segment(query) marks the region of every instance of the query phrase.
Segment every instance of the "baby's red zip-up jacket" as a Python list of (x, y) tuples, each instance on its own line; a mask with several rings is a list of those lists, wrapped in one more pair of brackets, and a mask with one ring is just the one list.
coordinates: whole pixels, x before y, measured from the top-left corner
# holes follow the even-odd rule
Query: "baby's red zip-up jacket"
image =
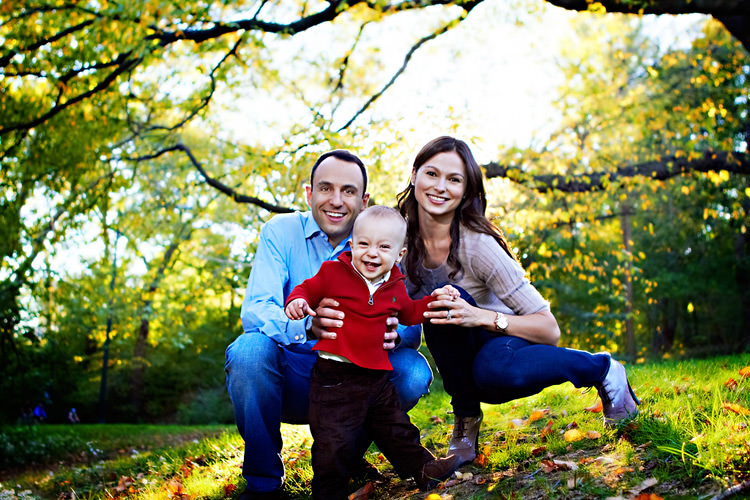
[(381, 370), (392, 370), (387, 351), (383, 347), (387, 317), (396, 316), (402, 325), (411, 325), (422, 323), (425, 319), (423, 315), (427, 308), (427, 304), (435, 300), (431, 295), (415, 301), (408, 296), (404, 282), (404, 276), (395, 265), (392, 269), (389, 279), (378, 288), (371, 297), (363, 277), (352, 267), (351, 252), (347, 251), (341, 254), (336, 261), (325, 261), (316, 275), (306, 280), (294, 288), (287, 299), (285, 305), (298, 298), (304, 298), (311, 308), (315, 309), (320, 301), (325, 297), (333, 298), (339, 302), (337, 309), (345, 313), (343, 327), (328, 329), (337, 334), (337, 339), (319, 339), (313, 348), (342, 356), (360, 367)]

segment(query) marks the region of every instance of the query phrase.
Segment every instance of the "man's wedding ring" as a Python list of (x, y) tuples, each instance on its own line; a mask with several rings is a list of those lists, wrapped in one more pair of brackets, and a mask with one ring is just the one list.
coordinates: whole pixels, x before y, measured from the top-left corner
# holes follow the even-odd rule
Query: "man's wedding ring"
[(448, 309), (446, 318), (447, 320), (451, 320), (451, 309)]

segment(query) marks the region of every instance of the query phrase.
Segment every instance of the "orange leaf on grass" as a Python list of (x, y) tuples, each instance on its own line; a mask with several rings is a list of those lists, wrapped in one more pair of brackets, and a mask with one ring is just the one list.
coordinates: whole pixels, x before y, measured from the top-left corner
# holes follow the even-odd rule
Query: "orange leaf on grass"
[(596, 403), (593, 405), (589, 407), (584, 408), (585, 411), (587, 411), (595, 413), (599, 413), (603, 411), (603, 405), (601, 399), (598, 399)]
[(553, 419), (550, 419), (542, 430), (540, 434), (541, 439), (542, 438), (546, 438), (547, 436), (552, 434)]
[(538, 420), (539, 420), (549, 413), (549, 412), (548, 408), (544, 410), (536, 410), (531, 413), (527, 420), (528, 423), (532, 423)]
[(740, 376), (744, 378), (746, 378), (750, 377), (750, 366), (748, 366), (741, 368), (739, 371)]
[(653, 493), (642, 493), (632, 498), (634, 499), (632, 500), (665, 500), (660, 496)]
[(237, 489), (237, 485), (232, 483), (228, 483), (230, 484), (225, 484), (223, 488), (224, 492), (224, 496), (227, 497), (232, 496), (232, 495)]
[(598, 439), (601, 437), (601, 433), (597, 431), (591, 430), (587, 431), (586, 430), (585, 436), (586, 438), (591, 439)]
[(723, 385), (730, 390), (736, 390), (738, 386), (738, 382), (734, 379), (733, 378), (729, 378)]
[(732, 403), (722, 403), (722, 408), (723, 408), (739, 415), (750, 415), (750, 410), (738, 404)]
[(474, 465), (481, 467), (485, 467), (488, 462), (488, 456), (482, 453), (479, 453), (473, 461)]

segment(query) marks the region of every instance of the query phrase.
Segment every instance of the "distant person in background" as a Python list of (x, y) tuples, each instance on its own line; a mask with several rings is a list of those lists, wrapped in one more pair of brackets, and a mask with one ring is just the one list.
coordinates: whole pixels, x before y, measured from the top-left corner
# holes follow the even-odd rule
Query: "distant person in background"
[(549, 304), (529, 281), (502, 234), (485, 216), (486, 200), (481, 170), (466, 143), (451, 137), (440, 137), (427, 143), (416, 156), (409, 185), (399, 196), (399, 207), (407, 222), (407, 252), (401, 267), (407, 276), (407, 288), (412, 298), (420, 298), (449, 283), (462, 290), (461, 298), (452, 301), (438, 300), (430, 303), (429, 321), (424, 323), (424, 336), (451, 399), (455, 420), (448, 453), (460, 456), (463, 463), (475, 459), (479, 428), (482, 418), (480, 403), (498, 404), (535, 394), (549, 386), (569, 381), (577, 387), (595, 387), (602, 398), (605, 421), (612, 423), (636, 415), (638, 401), (630, 387), (625, 368), (608, 353), (591, 353), (557, 346), (560, 331)]
[(71, 409), (68, 414), (68, 421), (71, 423), (77, 423), (81, 422), (75, 408), (71, 408)]
[(45, 422), (47, 419), (47, 414), (43, 403), (39, 402), (34, 409), (33, 413), (35, 421), (39, 423)]
[(28, 425), (33, 424), (35, 420), (34, 413), (33, 409), (29, 403), (26, 403), (22, 408), (21, 423)]

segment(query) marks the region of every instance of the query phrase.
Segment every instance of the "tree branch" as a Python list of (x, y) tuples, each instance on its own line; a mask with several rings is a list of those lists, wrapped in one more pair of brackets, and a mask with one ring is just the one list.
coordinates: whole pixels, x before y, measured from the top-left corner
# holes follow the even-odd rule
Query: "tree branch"
[[(741, 42), (746, 49), (750, 51), (750, 11), (745, 0), (612, 0), (600, 0), (599, 2), (609, 13), (646, 14), (654, 14), (658, 15), (667, 14), (681, 14), (698, 13), (712, 16), (721, 22), (729, 32)], [(545, 0), (551, 4), (568, 10), (581, 11), (587, 11), (591, 4), (591, 0)]]
[(43, 123), (69, 107), (92, 96), (110, 86), (119, 76), (137, 65), (143, 58), (130, 58), (132, 52), (128, 52), (119, 55), (115, 61), (117, 67), (95, 86), (89, 90), (78, 95), (68, 100), (61, 104), (57, 104), (45, 113), (27, 122), (21, 122), (5, 126), (0, 125), (0, 133), (6, 133), (13, 130), (28, 129), (35, 127)]
[(508, 179), (542, 193), (550, 191), (559, 191), (573, 193), (580, 193), (605, 189), (607, 185), (620, 179), (639, 176), (662, 181), (688, 172), (717, 172), (722, 170), (741, 175), (750, 175), (750, 155), (742, 153), (711, 152), (707, 151), (702, 158), (690, 159), (683, 157), (666, 157), (656, 160), (633, 165), (622, 166), (611, 172), (600, 172), (573, 176), (546, 174), (540, 175), (527, 175), (518, 167), (491, 163), (484, 165), (487, 178), (499, 177)]
[(469, 12), (478, 2), (471, 5), (457, 18), (449, 22), (429, 35), (422, 38), (415, 43), (406, 54), (400, 67), (391, 78), (378, 92), (371, 96), (357, 112), (342, 126), (336, 132), (340, 132), (346, 129), (376, 101), (393, 85), (398, 78), (406, 69), (414, 53), (425, 43), (438, 37), (456, 26), (465, 19)]
[(137, 157), (130, 157), (122, 158), (123, 160), (139, 162), (157, 158), (174, 151), (180, 151), (184, 153), (209, 186), (230, 197), (234, 202), (252, 204), (274, 213), (290, 213), (295, 211), (292, 208), (276, 205), (266, 202), (257, 197), (241, 194), (234, 189), (211, 177), (197, 160), (190, 149), (182, 143), (178, 144), (158, 151), (154, 153)]

